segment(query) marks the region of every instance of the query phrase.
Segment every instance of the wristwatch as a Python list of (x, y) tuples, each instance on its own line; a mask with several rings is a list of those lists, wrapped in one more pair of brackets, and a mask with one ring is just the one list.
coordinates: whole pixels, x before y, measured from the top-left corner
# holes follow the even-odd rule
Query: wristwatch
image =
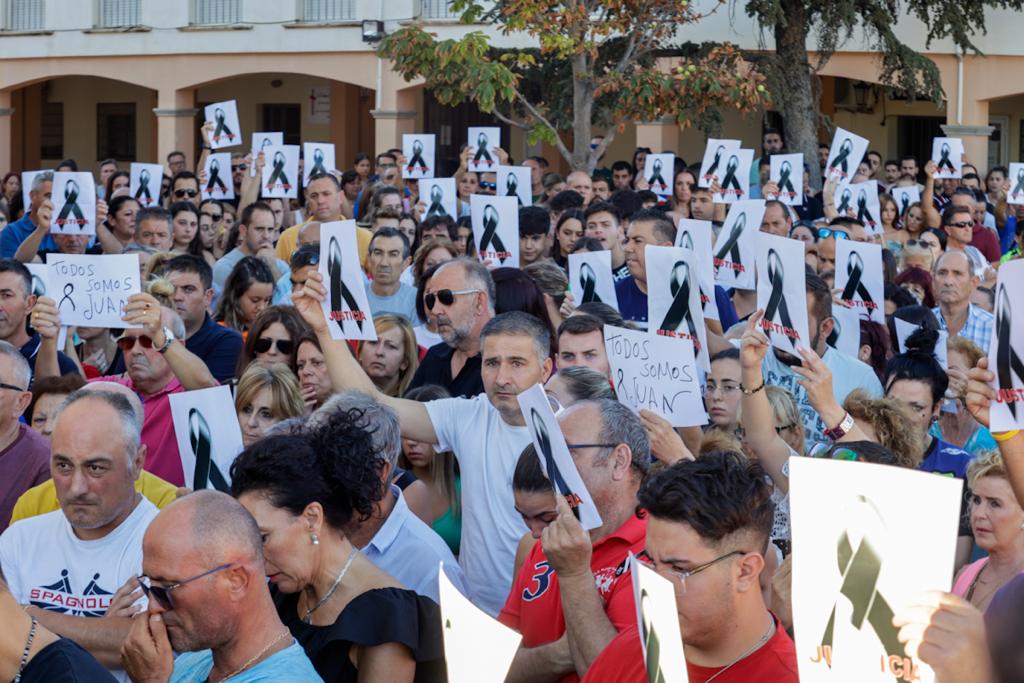
[(851, 431), (854, 425), (854, 418), (847, 412), (837, 426), (824, 431), (825, 436), (833, 441), (837, 441), (842, 438)]
[(173, 332), (166, 326), (162, 328), (162, 331), (165, 336), (165, 343), (159, 348), (157, 350), (159, 353), (164, 354), (170, 346), (176, 339), (176, 337)]

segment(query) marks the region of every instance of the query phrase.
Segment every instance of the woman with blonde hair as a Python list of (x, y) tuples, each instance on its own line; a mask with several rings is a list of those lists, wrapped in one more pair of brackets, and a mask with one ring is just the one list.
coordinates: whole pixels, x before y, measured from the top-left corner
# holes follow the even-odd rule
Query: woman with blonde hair
[(924, 457), (925, 445), (921, 433), (908, 427), (912, 420), (909, 411), (901, 401), (893, 398), (872, 399), (862, 392), (858, 390), (849, 394), (843, 406), (855, 421), (867, 440), (877, 443), (891, 450), (897, 457), (899, 465), (913, 469), (918, 468)]
[(410, 384), (419, 364), (418, 348), (412, 326), (404, 316), (389, 314), (375, 316), (374, 323), (378, 339), (374, 341), (361, 341), (357, 348), (356, 357), (363, 369), (381, 392), (391, 397), (401, 397)]
[(251, 363), (242, 374), (235, 391), (235, 406), (244, 446), (248, 447), (263, 437), (270, 428), (281, 421), (304, 415), (306, 408), (297, 379), (291, 369), (283, 363), (264, 364), (260, 363)]
[(983, 613), (997, 590), (1024, 570), (1024, 512), (1017, 500), (1009, 483), (1003, 460), (999, 450), (991, 450), (974, 459), (969, 466), (967, 481), (970, 492), (970, 524), (976, 546), (989, 553), (986, 557), (964, 567), (954, 581), (953, 593), (969, 601)]

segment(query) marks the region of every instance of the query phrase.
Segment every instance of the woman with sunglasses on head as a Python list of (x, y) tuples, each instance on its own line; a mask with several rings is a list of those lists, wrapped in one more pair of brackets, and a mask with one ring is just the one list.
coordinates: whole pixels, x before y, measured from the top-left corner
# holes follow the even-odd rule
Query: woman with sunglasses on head
[(296, 377), (292, 370), (282, 363), (253, 363), (242, 373), (235, 390), (235, 407), (244, 445), (248, 447), (266, 435), (267, 430), (280, 422), (305, 415), (307, 411)]
[(231, 467), (232, 493), (255, 518), (262, 536), (264, 559), (274, 601), (282, 620), (303, 647), (317, 671), (327, 683), (387, 681), (439, 680), (442, 655), (437, 604), (408, 590), (366, 558), (350, 541), (347, 530), (371, 517), (383, 491), (379, 484), (385, 463), (374, 449), (372, 433), (362, 426), (358, 410), (335, 414), (313, 429), (286, 436), (270, 436), (242, 452)]
[(262, 259), (252, 256), (245, 256), (237, 263), (226, 280), (223, 291), (214, 316), (216, 322), (239, 331), (244, 337), (259, 314), (269, 306), (272, 300), (275, 282), (272, 271)]
[(356, 357), (363, 369), (381, 392), (389, 396), (402, 397), (419, 365), (419, 355), (414, 332), (408, 320), (402, 316), (391, 314), (384, 314), (373, 317), (378, 340), (374, 341), (360, 341), (357, 348)]
[(297, 368), (296, 361), (298, 340), (310, 331), (293, 306), (287, 305), (273, 305), (264, 310), (253, 322), (246, 337), (238, 362), (238, 372), (239, 376), (253, 361), (268, 363), (284, 363), (295, 372)]

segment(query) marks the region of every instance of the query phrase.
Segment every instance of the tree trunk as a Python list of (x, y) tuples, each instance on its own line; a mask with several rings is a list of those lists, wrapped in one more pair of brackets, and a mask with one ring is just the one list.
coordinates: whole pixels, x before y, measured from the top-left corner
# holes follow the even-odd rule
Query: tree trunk
[(809, 15), (804, 0), (782, 0), (784, 20), (774, 27), (776, 48), (774, 57), (776, 86), (776, 95), (780, 101), (784, 122), (786, 144), (789, 151), (795, 153), (802, 152), (810, 171), (810, 181), (813, 187), (820, 187), (821, 173), (817, 155), (818, 141), (818, 119), (819, 103), (815, 96), (812, 80), (813, 76), (806, 45), (809, 29)]
[(594, 86), (588, 64), (588, 60), (586, 54), (578, 54), (571, 58), (573, 77), (573, 146), (572, 158), (567, 160), (573, 170), (582, 170), (591, 172), (596, 164), (596, 159), (591, 159), (590, 141), (592, 136), (592, 122), (594, 95)]

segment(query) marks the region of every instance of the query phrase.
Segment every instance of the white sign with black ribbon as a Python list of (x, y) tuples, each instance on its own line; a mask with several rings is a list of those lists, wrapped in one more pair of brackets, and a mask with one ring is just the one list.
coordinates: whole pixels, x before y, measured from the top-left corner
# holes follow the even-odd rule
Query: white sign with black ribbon
[(303, 187), (308, 187), (311, 177), (330, 173), (336, 169), (335, 154), (335, 144), (326, 142), (303, 142)]
[(750, 199), (750, 173), (753, 161), (753, 149), (739, 149), (727, 153), (725, 160), (725, 169), (719, 181), (720, 191), (713, 195), (713, 202), (730, 204)]
[[(130, 166), (129, 177), (130, 175), (129, 193), (143, 208), (160, 205), (160, 201), (163, 176), (163, 167), (159, 164), (132, 162)], [(111, 198), (107, 198), (107, 202), (110, 202)]]
[(211, 104), (206, 106), (204, 112), (206, 122), (214, 122), (214, 129), (210, 135), (210, 149), (218, 149), (242, 144), (242, 139), (236, 101), (230, 100)]
[(741, 141), (732, 139), (709, 139), (705, 150), (698, 179), (698, 186), (706, 188), (711, 187), (712, 182), (724, 177), (726, 163), (730, 154), (735, 152), (741, 148)]
[(670, 338), (688, 340), (694, 347), (698, 365), (706, 371), (710, 371), (710, 360), (707, 346), (706, 331), (702, 310), (698, 259), (694, 251), (679, 247), (656, 246), (647, 244), (645, 248), (648, 294), (648, 332)]
[(836, 240), (836, 249), (835, 288), (841, 291), (839, 299), (848, 305), (857, 309), (861, 315), (881, 324), (885, 324), (883, 263), (882, 262), (882, 246), (872, 243), (846, 240)]
[(467, 169), (472, 172), (495, 172), (500, 161), (496, 151), (501, 147), (501, 129), (497, 127), (468, 127), (468, 145), (472, 151)]
[(402, 135), (402, 153), (406, 160), (405, 164), (402, 169), (402, 177), (406, 179), (418, 179), (434, 177), (436, 169), (435, 151), (436, 147), (436, 138), (435, 134), (419, 133)]
[(256, 177), (256, 166), (255, 162), (258, 156), (262, 151), (265, 155), (265, 163), (269, 163), (270, 160), (266, 153), (267, 148), (271, 146), (279, 146), (284, 144), (283, 136), (283, 132), (254, 132), (252, 135), (252, 158), (253, 162), (249, 167), (249, 173), (250, 177)]
[(231, 167), (231, 153), (224, 152), (207, 154), (205, 168), (205, 182), (201, 189), (202, 199), (233, 200), (235, 196)]
[(995, 433), (1024, 428), (1024, 342), (1024, 306), (1012, 303), (1013, 297), (1024, 291), (1024, 260), (1011, 260), (999, 268), (995, 294), (995, 317), (991, 344), (988, 355), (988, 368), (996, 375), (994, 385), (996, 396), (990, 408), (990, 430)]
[(209, 388), (169, 394), (172, 419), (186, 486), (195, 490), (212, 489), (228, 493), (230, 486), (230, 467), (236, 457), (243, 449), (243, 440), (230, 387), (223, 385)]
[(576, 306), (592, 302), (605, 303), (618, 311), (618, 304), (611, 264), (611, 252), (607, 250), (595, 252), (574, 253), (568, 256), (569, 272), (569, 285)]
[[(889, 189), (889, 192), (897, 206), (898, 216), (904, 221), (909, 207), (921, 201), (920, 192), (916, 185), (910, 185), (908, 186), (894, 186)], [(1024, 196), (1021, 200), (1024, 201)]]
[(935, 179), (941, 179), (962, 178), (962, 171), (964, 148), (962, 140), (958, 138), (937, 137), (933, 139), (932, 154), (931, 158), (936, 164)]
[(472, 229), (480, 261), (490, 261), (492, 267), (519, 267), (519, 257), (518, 199), (514, 197), (492, 196), (473, 194), (470, 201)]
[(719, 320), (715, 289), (715, 271), (712, 254), (713, 227), (711, 221), (691, 219), (680, 219), (677, 228), (675, 246), (691, 250), (696, 254), (699, 274), (700, 290), (703, 317), (706, 319)]
[(454, 222), (459, 216), (456, 183), (454, 178), (436, 178), (422, 179), (419, 184), (420, 202), (423, 206), (420, 218), (421, 221), (438, 216), (449, 216)]
[(320, 232), (320, 254), (318, 270), (323, 277), (323, 283), (329, 292), (322, 304), (329, 330), (333, 339), (377, 340), (375, 327), (362, 277), (361, 264), (356, 235), (356, 224), (354, 220), (322, 222)]
[(51, 234), (94, 235), (96, 228), (96, 193), (93, 175), (87, 172), (54, 172), (51, 199), (53, 206), (50, 228)]
[(532, 205), (531, 169), (523, 166), (498, 166), (496, 174), (496, 194), (500, 196), (513, 197), (517, 198), (519, 207), (527, 207)]
[(299, 168), (299, 145), (281, 145), (279, 146), (269, 146), (264, 149), (265, 161), (262, 172), (261, 183), (261, 197), (266, 198), (298, 198)]
[(758, 233), (757, 274), (757, 308), (765, 310), (760, 325), (774, 347), (794, 355), (799, 347), (811, 347), (806, 300), (805, 253), (804, 242), (767, 233)]
[(673, 193), (673, 187), (675, 155), (670, 153), (646, 154), (643, 172), (643, 177), (647, 183), (650, 190), (660, 197), (670, 197)]
[(804, 157), (802, 153), (792, 154), (775, 154), (770, 157), (770, 171), (769, 176), (770, 182), (775, 183), (778, 188), (778, 194), (766, 197), (770, 199), (775, 199), (789, 206), (799, 206), (803, 205), (804, 171)]
[(757, 199), (733, 203), (729, 208), (725, 221), (713, 248), (713, 265), (716, 283), (727, 289), (731, 288), (751, 290), (755, 289), (755, 264), (757, 245), (757, 239), (765, 208), (765, 201)]
[(842, 128), (837, 128), (832, 141), (824, 175), (827, 178), (836, 177), (841, 184), (851, 181), (857, 170), (859, 164), (866, 154), (869, 142), (868, 140)]

